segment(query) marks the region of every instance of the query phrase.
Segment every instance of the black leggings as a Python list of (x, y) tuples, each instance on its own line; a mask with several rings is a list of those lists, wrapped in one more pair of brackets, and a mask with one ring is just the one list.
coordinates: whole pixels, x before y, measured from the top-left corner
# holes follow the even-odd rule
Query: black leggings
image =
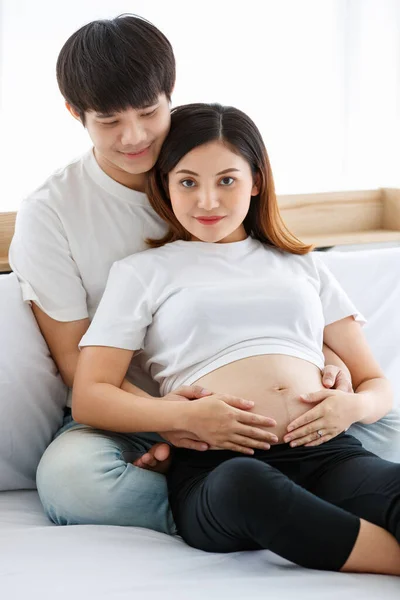
[(256, 450), (253, 458), (229, 451), (215, 451), (199, 452), (177, 448), (168, 477), (168, 484), (172, 509), (179, 533), (189, 545), (211, 552), (229, 552), (243, 550), (268, 549), (299, 565), (313, 569), (339, 570), (347, 560), (357, 539), (361, 518), (385, 528), (400, 542), (400, 465), (384, 460), (365, 450), (357, 439), (347, 434), (342, 434), (320, 446), (292, 448), (285, 444), (273, 446), (267, 451)]

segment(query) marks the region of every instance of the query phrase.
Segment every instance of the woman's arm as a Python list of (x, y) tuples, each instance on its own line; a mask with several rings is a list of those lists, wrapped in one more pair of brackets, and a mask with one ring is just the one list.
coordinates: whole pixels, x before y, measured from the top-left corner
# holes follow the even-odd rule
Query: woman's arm
[(391, 387), (374, 357), (367, 343), (360, 325), (351, 317), (347, 317), (325, 327), (324, 334), (324, 341), (348, 365), (356, 393), (347, 393), (337, 390), (324, 390), (303, 396), (302, 400), (315, 406), (289, 424), (287, 433), (283, 440), (293, 446), (305, 445), (315, 446), (328, 441), (340, 433), (347, 430), (354, 422), (361, 422), (365, 424), (373, 423), (385, 415), (392, 408), (393, 398)]
[[(128, 368), (134, 352), (122, 349), (105, 347), (85, 347), (81, 350), (74, 380), (72, 403), (72, 415), (75, 420), (100, 429), (123, 432), (164, 431), (171, 431), (183, 428), (181, 423), (183, 415), (182, 407), (176, 402), (170, 401), (156, 402), (157, 399), (149, 396), (144, 403), (142, 397), (121, 389)], [(127, 388), (132, 389), (129, 384)]]
[[(32, 308), (40, 329), (63, 380), (68, 387), (72, 388), (80, 354), (78, 345), (89, 326), (89, 319), (85, 319), (68, 322), (62, 322), (52, 319), (32, 302)], [(196, 439), (189, 432), (181, 431), (162, 431), (163, 437), (173, 445), (198, 450), (204, 449), (204, 443)], [(204, 390), (199, 389), (199, 386), (185, 386), (176, 391), (181, 400), (199, 398), (206, 395)], [(149, 394), (124, 378), (121, 389), (138, 397), (153, 398)], [(104, 428), (109, 429), (108, 425)]]
[(209, 445), (251, 454), (253, 448), (266, 448), (275, 437), (273, 433), (263, 428), (272, 428), (277, 423), (272, 419), (248, 412), (255, 404), (246, 400), (222, 394), (213, 394), (192, 402), (182, 402), (173, 392), (162, 398), (144, 398), (120, 389), (134, 352), (129, 350), (100, 346), (86, 346), (81, 350), (73, 386), (72, 413), (74, 419), (97, 428), (121, 432), (138, 432), (151, 431), (164, 432), (183, 431), (193, 433), (194, 437)]
[[(89, 326), (89, 319), (66, 322), (61, 322), (53, 319), (33, 304), (32, 308), (40, 328), (63, 379), (65, 384), (74, 388), (72, 409), (74, 419), (97, 428), (114, 431), (159, 431), (171, 444), (196, 450), (205, 449), (203, 433), (215, 445), (221, 445), (227, 449), (248, 453), (250, 448), (261, 448), (263, 443), (273, 441), (270, 433), (258, 428), (274, 426), (272, 420), (247, 412), (252, 406), (246, 405), (242, 399), (226, 398), (219, 406), (219, 413), (208, 415), (205, 404), (194, 409), (182, 406), (185, 400), (204, 397), (204, 392), (197, 386), (183, 386), (161, 400), (153, 397), (124, 378), (133, 352), (111, 348), (97, 347), (84, 348), (80, 353), (78, 345)], [(225, 433), (222, 440), (211, 433), (215, 426)], [(108, 364), (109, 356), (118, 353), (118, 357)], [(75, 376), (80, 371), (79, 382), (75, 386)], [(86, 359), (88, 352), (92, 356), (93, 364)], [(241, 410), (234, 414), (232, 406)], [(224, 428), (224, 418), (230, 421)], [(93, 357), (100, 360), (100, 366)], [(232, 402), (230, 406), (225, 402)], [(84, 366), (78, 367), (83, 362)]]

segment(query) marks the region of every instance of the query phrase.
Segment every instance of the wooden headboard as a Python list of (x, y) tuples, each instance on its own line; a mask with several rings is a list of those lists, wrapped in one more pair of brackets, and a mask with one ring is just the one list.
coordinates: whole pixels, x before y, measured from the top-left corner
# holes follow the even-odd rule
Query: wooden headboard
[(8, 262), (8, 251), (11, 240), (14, 232), (16, 213), (14, 212), (7, 212), (5, 213), (0, 213), (0, 272), (6, 272), (10, 270)]
[(317, 247), (328, 247), (337, 245), (400, 241), (400, 189), (381, 188), (376, 190), (335, 192), (314, 194), (279, 196), (278, 200), (282, 216), (289, 229), (304, 242), (313, 244)]
[[(335, 192), (314, 194), (286, 195), (277, 196), (282, 216), (289, 229), (300, 239), (305, 242), (314, 244), (318, 247), (327, 247), (346, 244), (360, 244), (376, 242), (400, 242), (400, 189), (381, 188), (376, 190)], [(14, 230), (16, 213), (12, 212), (0, 213), (0, 272), (6, 272), (10, 270), (7, 258), (8, 250)]]

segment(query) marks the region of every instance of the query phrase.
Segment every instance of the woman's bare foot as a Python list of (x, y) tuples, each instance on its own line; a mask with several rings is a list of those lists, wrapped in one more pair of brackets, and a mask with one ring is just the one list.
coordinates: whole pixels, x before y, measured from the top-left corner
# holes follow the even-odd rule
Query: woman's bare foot
[(171, 448), (167, 443), (160, 442), (151, 447), (149, 451), (133, 462), (133, 465), (144, 469), (153, 471), (164, 474), (168, 471), (171, 461)]

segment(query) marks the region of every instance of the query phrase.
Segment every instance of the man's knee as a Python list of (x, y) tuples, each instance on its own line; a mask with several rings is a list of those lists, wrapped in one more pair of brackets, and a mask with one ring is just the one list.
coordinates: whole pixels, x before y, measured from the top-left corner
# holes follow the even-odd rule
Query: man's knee
[(120, 454), (105, 437), (96, 436), (90, 429), (77, 429), (66, 432), (52, 442), (45, 452), (38, 466), (36, 481), (39, 495), (46, 513), (50, 519), (59, 524), (67, 524), (79, 521), (79, 516), (86, 512), (101, 512), (110, 500), (110, 479), (114, 480), (123, 472), (127, 465)]
[(396, 409), (373, 424), (365, 425), (360, 423), (356, 423), (352, 425), (348, 432), (361, 441), (361, 442), (366, 449), (384, 459), (396, 462), (400, 462), (400, 410)]
[(37, 488), (45, 511), (50, 520), (60, 525), (75, 524), (105, 524), (112, 525), (146, 527), (170, 534), (176, 532), (168, 500), (167, 486), (165, 476), (133, 466), (124, 456), (126, 445), (139, 452), (141, 444), (140, 438), (125, 443), (120, 441), (118, 435), (110, 435), (87, 428), (68, 431), (54, 440), (43, 456), (37, 471)]

